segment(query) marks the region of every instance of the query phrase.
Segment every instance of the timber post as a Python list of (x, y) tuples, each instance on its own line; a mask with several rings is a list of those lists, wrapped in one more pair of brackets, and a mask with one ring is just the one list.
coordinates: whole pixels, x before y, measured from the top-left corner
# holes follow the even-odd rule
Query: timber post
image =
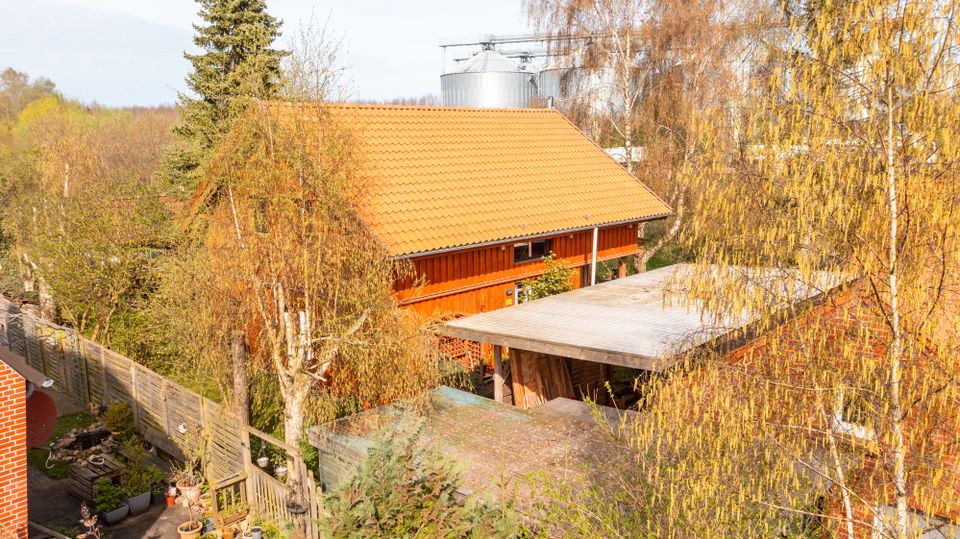
[(494, 382), (494, 400), (497, 402), (504, 402), (504, 378), (503, 371), (502, 346), (498, 345), (494, 345), (494, 374), (493, 378)]

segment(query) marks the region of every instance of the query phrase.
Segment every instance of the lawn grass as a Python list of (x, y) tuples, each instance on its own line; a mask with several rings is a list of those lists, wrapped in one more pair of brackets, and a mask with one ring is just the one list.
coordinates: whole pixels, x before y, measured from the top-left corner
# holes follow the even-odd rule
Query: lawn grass
[[(65, 479), (69, 473), (69, 465), (62, 462), (51, 462), (51, 467), (47, 468), (48, 449), (28, 449), (27, 459), (29, 463), (49, 477), (55, 479)], [(58, 417), (53, 433), (48, 443), (58, 439), (74, 428), (85, 428), (94, 422), (94, 418), (88, 413), (83, 411)]]

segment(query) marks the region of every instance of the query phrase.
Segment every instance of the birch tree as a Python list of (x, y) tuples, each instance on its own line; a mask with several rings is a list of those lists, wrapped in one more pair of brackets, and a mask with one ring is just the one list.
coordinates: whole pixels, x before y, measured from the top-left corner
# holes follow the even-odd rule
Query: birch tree
[(303, 436), (306, 421), (312, 417), (323, 419), (412, 395), (434, 384), (436, 371), (414, 320), (397, 306), (392, 286), (410, 267), (391, 258), (366, 227), (357, 213), (370, 189), (356, 135), (322, 105), (276, 105), (270, 108), (255, 106), (233, 133), (211, 168), (211, 181), (219, 182), (223, 196), (210, 213), (206, 243), (216, 281), (207, 284), (232, 308), (231, 316), (246, 326), (252, 356), (277, 377), (283, 402), (284, 440), (295, 448)]
[[(770, 471), (747, 483), (732, 475), (720, 490), (737, 502), (718, 514), (743, 518), (747, 509), (809, 515), (846, 537), (912, 537), (956, 518), (960, 472), (954, 464), (958, 439), (957, 336), (960, 251), (957, 210), (960, 194), (956, 174), (958, 122), (957, 2), (881, 0), (861, 2), (785, 2), (785, 37), (771, 53), (775, 60), (739, 143), (724, 135), (722, 110), (698, 114), (703, 154), (682, 168), (700, 193), (686, 240), (700, 251), (695, 273), (686, 280), (715, 325), (734, 317), (757, 320), (750, 335), (765, 334), (761, 345), (733, 361), (721, 355), (697, 370), (698, 375), (662, 391), (647, 426), (639, 429), (636, 440), (649, 442), (669, 424), (685, 448), (680, 459), (693, 468), (720, 471), (744, 459)], [(846, 283), (834, 290), (823, 286), (820, 309), (795, 304), (797, 290), (820, 282), (828, 274)], [(677, 489), (698, 492), (693, 473), (666, 474)], [(696, 410), (677, 404), (699, 396)], [(808, 503), (825, 492), (820, 506)]]
[(529, 15), (536, 28), (547, 38), (553, 63), (564, 69), (558, 106), (569, 115), (603, 147), (622, 146), (626, 168), (640, 178), (674, 209), (675, 215), (664, 224), (640, 228), (640, 234), (654, 239), (642, 245), (636, 262), (642, 270), (656, 251), (676, 239), (687, 214), (691, 187), (675, 172), (695, 155), (697, 135), (694, 114), (709, 107), (725, 108), (737, 116), (756, 45), (755, 37), (763, 21), (760, 2), (712, 0), (694, 3), (674, 0), (598, 0), (587, 2), (560, 0), (526, 0)]

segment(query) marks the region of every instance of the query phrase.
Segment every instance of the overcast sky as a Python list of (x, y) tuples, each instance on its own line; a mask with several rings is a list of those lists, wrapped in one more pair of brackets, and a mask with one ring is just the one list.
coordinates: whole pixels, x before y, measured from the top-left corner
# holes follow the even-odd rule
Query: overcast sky
[[(198, 22), (197, 5), (191, 0), (0, 0), (0, 69), (10, 66), (31, 75), (51, 78), (66, 96), (113, 106), (172, 104), (178, 91), (184, 90), (184, 78), (190, 66), (181, 53), (192, 48), (192, 23)], [(439, 95), (441, 56), (438, 44), (441, 39), (479, 36), (488, 33), (527, 33), (521, 0), (339, 0), (325, 1), (293, 0), (267, 0), (269, 13), (283, 20), (288, 36), (313, 13), (320, 20), (330, 17), (330, 25), (342, 38), (357, 98), (372, 100)]]

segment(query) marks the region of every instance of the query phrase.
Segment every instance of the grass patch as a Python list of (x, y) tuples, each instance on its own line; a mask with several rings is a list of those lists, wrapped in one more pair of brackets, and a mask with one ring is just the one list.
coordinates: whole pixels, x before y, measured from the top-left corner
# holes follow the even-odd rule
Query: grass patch
[[(49, 454), (49, 449), (36, 448), (28, 450), (27, 459), (29, 463), (52, 479), (65, 479), (69, 473), (69, 464), (61, 462), (51, 462), (51, 467), (47, 468), (46, 462)], [(84, 428), (94, 423), (94, 418), (88, 413), (83, 411), (58, 417), (50, 442), (58, 439), (74, 428)]]

